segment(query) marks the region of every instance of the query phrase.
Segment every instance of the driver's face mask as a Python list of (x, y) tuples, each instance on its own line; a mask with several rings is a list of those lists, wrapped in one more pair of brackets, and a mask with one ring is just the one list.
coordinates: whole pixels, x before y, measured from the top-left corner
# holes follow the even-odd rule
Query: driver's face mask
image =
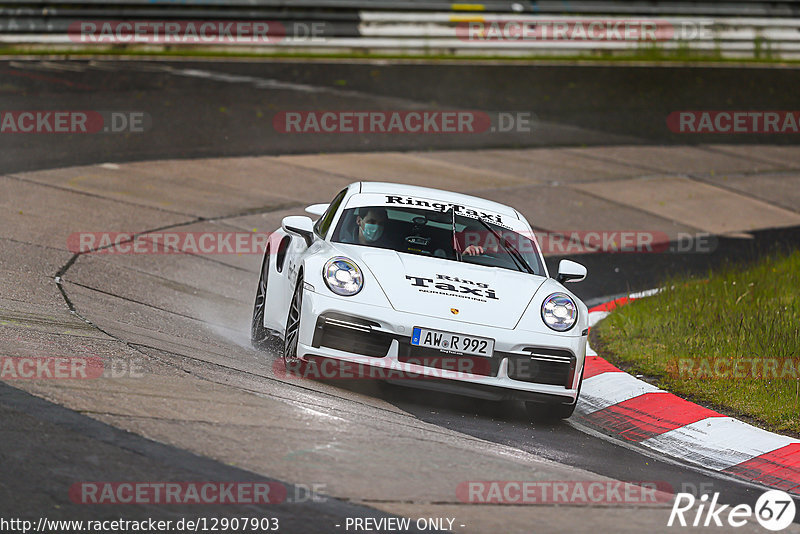
[(383, 233), (384, 229), (383, 225), (379, 224), (365, 222), (363, 225), (362, 231), (365, 239), (371, 242), (375, 241), (381, 237)]

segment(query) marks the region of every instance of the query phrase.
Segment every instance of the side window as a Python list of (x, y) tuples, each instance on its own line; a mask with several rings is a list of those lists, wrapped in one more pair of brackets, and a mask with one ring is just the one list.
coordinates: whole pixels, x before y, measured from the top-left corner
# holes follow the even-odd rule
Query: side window
[(315, 233), (319, 236), (324, 238), (341, 203), (348, 189), (344, 189), (335, 197), (324, 214), (320, 218), (316, 223), (314, 227)]

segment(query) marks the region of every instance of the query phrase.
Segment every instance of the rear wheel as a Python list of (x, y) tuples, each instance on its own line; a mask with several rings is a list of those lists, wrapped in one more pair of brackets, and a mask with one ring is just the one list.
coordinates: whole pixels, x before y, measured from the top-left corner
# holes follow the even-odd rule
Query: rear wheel
[(251, 342), (254, 347), (261, 349), (269, 348), (270, 344), (274, 341), (274, 337), (268, 329), (264, 327), (264, 321), (266, 309), (266, 303), (269, 263), (269, 250), (267, 250), (263, 259), (255, 299), (251, 325)]

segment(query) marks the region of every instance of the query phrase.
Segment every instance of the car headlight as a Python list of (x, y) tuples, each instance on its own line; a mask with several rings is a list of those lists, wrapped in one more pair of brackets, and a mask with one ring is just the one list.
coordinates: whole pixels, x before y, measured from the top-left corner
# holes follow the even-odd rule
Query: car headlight
[(543, 303), (541, 313), (543, 319), (549, 328), (561, 332), (566, 331), (573, 327), (577, 320), (577, 307), (574, 301), (567, 295), (563, 293), (554, 293), (547, 297)]
[(339, 295), (344, 296), (352, 296), (358, 293), (363, 287), (363, 274), (357, 265), (351, 260), (345, 257), (335, 257), (326, 262), (323, 272), (323, 277), (330, 290)]

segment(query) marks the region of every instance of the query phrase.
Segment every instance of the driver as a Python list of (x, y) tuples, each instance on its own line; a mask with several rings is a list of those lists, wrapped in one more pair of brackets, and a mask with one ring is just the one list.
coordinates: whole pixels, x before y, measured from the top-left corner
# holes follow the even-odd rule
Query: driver
[[(471, 256), (475, 256), (484, 254), (484, 248), (480, 246), (474, 245), (470, 245), (460, 252), (463, 255)], [(440, 248), (434, 252), (434, 256), (441, 257), (447, 257), (445, 250)]]
[[(471, 256), (476, 256), (483, 255), (486, 251), (483, 246), (471, 244), (472, 245), (465, 246), (465, 237), (466, 231), (456, 232), (453, 245), (462, 255)], [(438, 249), (433, 255), (440, 257), (446, 257), (446, 252), (442, 249)]]
[(358, 243), (371, 246), (384, 246), (388, 244), (385, 234), (386, 225), (388, 220), (386, 209), (381, 207), (368, 207), (364, 213), (362, 210), (355, 220), (358, 228)]
[(481, 255), (485, 252), (483, 247), (478, 245), (468, 245), (461, 254), (472, 256), (473, 255)]
[[(468, 232), (466, 228), (465, 230), (456, 234), (456, 241), (461, 251), (462, 255), (473, 256), (482, 255), (487, 252), (484, 246), (472, 244), (465, 247)], [(496, 246), (488, 245), (489, 252), (497, 252)]]

